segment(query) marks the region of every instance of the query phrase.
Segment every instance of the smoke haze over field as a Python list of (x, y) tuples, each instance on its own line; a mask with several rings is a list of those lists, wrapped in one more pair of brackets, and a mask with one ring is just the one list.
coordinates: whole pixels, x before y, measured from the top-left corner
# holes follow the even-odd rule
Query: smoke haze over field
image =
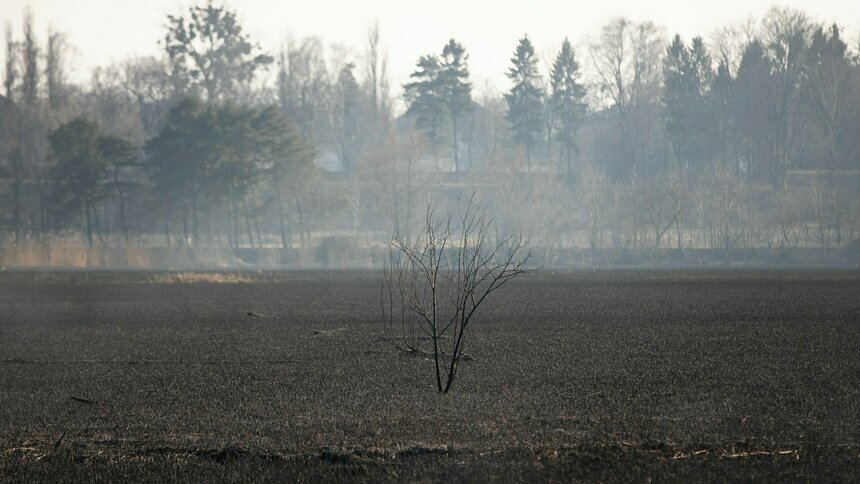
[(393, 238), (408, 245), (427, 233), (425, 207), (438, 202), (442, 215), (471, 193), (497, 224), (483, 231), (494, 244), (516, 233), (543, 266), (768, 263), (860, 266), (860, 4), (831, 1), (761, 2), (547, 2), (313, 2), (303, 6), (286, 2), (4, 0), (0, 96), (0, 267), (194, 268), (199, 267), (380, 267)]

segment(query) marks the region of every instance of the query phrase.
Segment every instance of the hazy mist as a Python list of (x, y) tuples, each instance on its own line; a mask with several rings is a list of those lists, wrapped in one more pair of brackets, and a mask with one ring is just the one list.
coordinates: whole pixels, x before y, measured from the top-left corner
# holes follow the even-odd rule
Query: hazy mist
[(407, 240), (422, 236), (428, 204), (455, 211), (457, 200), (472, 194), (494, 219), (493, 238), (521, 234), (535, 264), (549, 267), (725, 264), (856, 265), (860, 260), (860, 7), (842, 2), (724, 2), (703, 6), (685, 2), (605, 2), (585, 7), (536, 1), (526, 9), (486, 2), (437, 2), (431, 10), (391, 1), (346, 5), (321, 1), (293, 12), (288, 4), (155, 2), (7, 2), (3, 9), (2, 87), (0, 91), (0, 264), (6, 267), (203, 268), (380, 267), (392, 237)]

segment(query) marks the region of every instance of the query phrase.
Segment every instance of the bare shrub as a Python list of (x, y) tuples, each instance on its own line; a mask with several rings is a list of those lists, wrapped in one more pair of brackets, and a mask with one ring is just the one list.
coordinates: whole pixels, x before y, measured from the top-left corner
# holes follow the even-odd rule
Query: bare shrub
[(458, 197), (456, 209), (440, 216), (435, 205), (428, 205), (423, 228), (413, 241), (396, 237), (389, 243), (389, 258), (385, 265), (381, 294), (382, 317), (387, 339), (395, 348), (407, 352), (421, 352), (421, 343), (427, 340), (433, 349), (428, 354), (435, 363), (435, 378), (438, 391), (443, 394), (449, 391), (457, 374), (459, 362), (463, 359), (466, 332), (478, 309), (491, 294), (516, 277), (534, 271), (525, 267), (531, 253), (522, 254), (524, 244), (521, 236), (494, 237), (494, 221), (477, 202), (475, 192), (466, 202)]

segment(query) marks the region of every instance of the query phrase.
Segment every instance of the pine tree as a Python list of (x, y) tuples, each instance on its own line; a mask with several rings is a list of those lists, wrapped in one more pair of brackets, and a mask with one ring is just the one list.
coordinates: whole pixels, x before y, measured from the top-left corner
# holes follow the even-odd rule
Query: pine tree
[[(214, 134), (212, 111), (195, 98), (185, 98), (169, 111), (167, 118), (167, 122), (158, 135), (149, 141), (146, 148), (148, 161), (149, 177), (161, 197), (162, 207), (167, 218), (173, 212), (180, 211), (187, 244), (197, 243), (199, 233), (198, 228), (198, 211), (202, 195), (207, 187), (209, 179), (215, 168), (214, 143), (218, 136)], [(189, 214), (191, 219), (191, 234), (188, 233), (188, 220)]]
[(54, 175), (53, 210), (57, 222), (66, 221), (84, 211), (86, 218), (86, 232), (89, 245), (93, 245), (93, 225), (98, 231), (98, 217), (95, 205), (107, 196), (106, 184), (107, 164), (99, 151), (99, 128), (94, 122), (79, 117), (50, 132), (49, 137), (51, 153), (57, 162)]
[(311, 176), (314, 168), (313, 162), (315, 154), (313, 148), (303, 139), (295, 126), (278, 113), (277, 108), (267, 108), (260, 111), (255, 120), (256, 144), (260, 149), (267, 177), (274, 193), (282, 248), (287, 248), (291, 242), (286, 224), (286, 209), (285, 192), (298, 191), (300, 186)]
[(677, 34), (667, 49), (663, 62), (663, 87), (661, 95), (666, 133), (677, 165), (687, 167), (692, 160), (706, 159), (710, 154), (708, 138), (713, 127), (707, 107), (705, 97), (713, 78), (711, 59), (700, 36), (694, 39), (690, 48), (687, 47)]
[(568, 177), (572, 178), (572, 152), (577, 149), (576, 135), (587, 107), (584, 101), (586, 91), (584, 87), (579, 81), (579, 66), (569, 40), (565, 39), (562, 44), (562, 48), (555, 60), (550, 78), (552, 91), (551, 100), (552, 107), (559, 121), (556, 137), (562, 144), (564, 150), (562, 154), (567, 164)]
[(507, 75), (514, 84), (510, 92), (504, 95), (508, 105), (507, 119), (514, 134), (514, 138), (517, 143), (525, 147), (527, 164), (531, 163), (531, 154), (536, 145), (543, 127), (543, 94), (539, 84), (538, 59), (529, 38), (525, 35), (519, 42), (511, 62), (512, 64)]
[(697, 36), (693, 38), (689, 52), (690, 65), (692, 98), (690, 107), (691, 151), (691, 158), (701, 163), (713, 160), (718, 153), (715, 149), (715, 145), (711, 141), (718, 126), (714, 117), (715, 113), (708, 107), (708, 98), (712, 89), (714, 80), (714, 74), (711, 57), (701, 37)]
[(666, 134), (669, 139), (673, 154), (676, 159), (682, 157), (682, 150), (680, 145), (685, 135), (684, 131), (685, 123), (685, 106), (689, 96), (689, 78), (687, 74), (689, 62), (689, 54), (680, 36), (676, 35), (668, 48), (663, 63), (663, 89), (661, 95)]
[(113, 180), (110, 184), (116, 193), (119, 207), (120, 222), (126, 244), (129, 245), (129, 235), (126, 210), (126, 199), (128, 189), (136, 186), (135, 182), (123, 179), (121, 175), (123, 170), (137, 166), (139, 162), (139, 156), (138, 149), (129, 140), (113, 135), (103, 135), (98, 138), (98, 151), (106, 166), (112, 173)]
[(440, 74), (441, 66), (438, 57), (434, 55), (421, 56), (417, 64), (418, 69), (409, 76), (414, 80), (404, 85), (405, 95), (408, 106), (407, 114), (415, 117), (416, 128), (426, 131), (431, 146), (437, 148), (441, 142), (441, 130), (445, 121), (445, 106), (443, 90), (440, 80)]
[(469, 73), (467, 65), (468, 56), (465, 52), (465, 48), (453, 39), (443, 48), (441, 68), (439, 74), (439, 81), (441, 88), (441, 95), (452, 125), (453, 145), (453, 150), (455, 166), (455, 171), (459, 171), (459, 162), (458, 149), (459, 135), (458, 131), (460, 118), (472, 110), (472, 103), (471, 92), (472, 86), (469, 80)]

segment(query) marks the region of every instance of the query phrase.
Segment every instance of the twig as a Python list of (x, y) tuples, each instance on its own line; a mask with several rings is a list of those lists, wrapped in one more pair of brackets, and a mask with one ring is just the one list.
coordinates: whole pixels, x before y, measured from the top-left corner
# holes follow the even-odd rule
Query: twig
[(54, 445), (53, 450), (57, 450), (64, 438), (68, 430), (64, 429), (61, 435)]

